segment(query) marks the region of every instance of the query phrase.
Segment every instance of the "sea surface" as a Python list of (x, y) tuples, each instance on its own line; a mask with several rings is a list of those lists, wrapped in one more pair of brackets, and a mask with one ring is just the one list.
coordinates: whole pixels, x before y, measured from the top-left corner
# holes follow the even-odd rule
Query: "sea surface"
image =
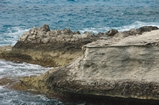
[[(20, 36), (26, 31), (34, 27), (40, 27), (45, 24), (48, 24), (52, 30), (57, 29), (69, 28), (74, 31), (78, 30), (81, 32), (88, 31), (96, 33), (101, 32), (105, 32), (111, 29), (117, 29), (120, 31), (128, 30), (132, 28), (138, 28), (145, 25), (158, 26), (159, 28), (159, 0), (0, 0), (0, 46), (14, 45), (17, 41)], [(43, 95), (37, 95), (26, 92), (5, 89), (2, 85), (0, 88), (0, 105), (65, 105), (70, 103), (58, 101), (57, 99), (50, 99)], [(46, 68), (36, 65), (25, 63), (15, 63), (3, 60), (0, 60), (0, 78), (7, 77), (13, 77), (33, 75), (38, 75), (45, 72), (51, 68)], [(86, 105), (85, 101), (84, 103), (78, 103), (78, 105)]]

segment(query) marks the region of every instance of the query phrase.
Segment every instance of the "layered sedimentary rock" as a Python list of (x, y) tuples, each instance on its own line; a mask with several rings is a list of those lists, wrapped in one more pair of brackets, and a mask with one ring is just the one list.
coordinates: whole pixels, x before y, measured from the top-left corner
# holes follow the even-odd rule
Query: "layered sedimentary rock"
[(68, 64), (81, 55), (82, 55), (82, 46), (93, 41), (95, 41), (99, 38), (92, 33), (88, 32), (86, 32), (82, 34), (81, 35), (79, 31), (75, 32), (71, 31), (70, 29), (56, 30), (50, 30), (49, 26), (47, 25), (45, 25), (39, 28), (36, 27), (26, 32), (20, 37), (18, 41), (13, 47), (10, 51), (7, 50), (0, 52), (0, 58), (3, 58), (9, 60), (21, 62), (25, 61), (26, 62), (32, 63), (39, 64), (43, 66), (64, 66)]
[[(71, 64), (65, 67), (61, 68), (57, 68), (47, 72), (47, 73), (40, 75), (42, 76), (20, 78), (20, 84), (19, 86), (36, 89), (41, 92), (47, 93), (55, 95), (67, 97), (67, 98), (78, 97), (78, 96), (87, 98), (88, 96), (92, 98), (92, 97), (97, 98), (102, 97), (106, 97), (102, 99), (110, 97), (114, 97), (110, 99), (112, 100), (116, 97), (127, 98), (133, 98), (145, 100), (149, 100), (151, 99), (155, 100), (159, 100), (159, 80), (158, 76), (159, 72), (159, 64), (158, 66), (159, 58), (159, 30), (148, 32), (142, 34), (142, 35), (138, 34), (130, 35), (127, 37), (120, 36), (118, 37), (114, 36), (111, 38), (105, 40), (103, 38), (83, 46), (83, 55), (76, 60)], [(124, 34), (119, 32), (116, 34), (120, 34)]]
[[(63, 95), (70, 96), (83, 95), (95, 97), (103, 96), (106, 97), (122, 97), (126, 98), (147, 99), (159, 100), (159, 80), (158, 76), (159, 72), (159, 65), (158, 67), (159, 59), (159, 31), (157, 27), (148, 26), (137, 29), (132, 29), (128, 31), (120, 32), (116, 30), (111, 30), (105, 33), (98, 33), (98, 36), (92, 36), (92, 34), (85, 33), (88, 39), (89, 40), (96, 40), (91, 43), (84, 45), (84, 44), (79, 47), (83, 47), (83, 55), (69, 65), (62, 68), (58, 68), (51, 70), (40, 76), (27, 77), (23, 78), (19, 78), (20, 82), (17, 86), (23, 86), (27, 89), (36, 89), (41, 92), (45, 93)], [(14, 47), (15, 50), (20, 49), (26, 51), (30, 45), (33, 45), (38, 42), (32, 43), (37, 38), (29, 38), (31, 32), (28, 32), (22, 36)], [(50, 48), (53, 45), (45, 43), (40, 38), (40, 45), (30, 47), (34, 50), (40, 51), (40, 47), (44, 45)], [(79, 34), (80, 39), (77, 39), (77, 42), (83, 42), (81, 40), (85, 40), (86, 36), (80, 36)], [(56, 32), (56, 30), (50, 32), (49, 28), (46, 28), (48, 33)], [(69, 32), (73, 38), (77, 36), (73, 36), (74, 32)], [(74, 49), (78, 47), (73, 47), (73, 51), (72, 55), (76, 53)], [(53, 41), (56, 40), (60, 41), (57, 36)], [(63, 47), (63, 51), (66, 51), (67, 47)], [(61, 47), (55, 48), (56, 50), (61, 49)], [(78, 32), (76, 32), (76, 33), (78, 37)], [(71, 41), (65, 41), (68, 43)], [(42, 27), (47, 27), (46, 25)], [(49, 39), (49, 43), (51, 39)]]
[(60, 91), (64, 93), (89, 95), (98, 96), (124, 97), (125, 98), (149, 99), (159, 100), (159, 80), (158, 76), (159, 72), (159, 30), (148, 32), (141, 35), (127, 37), (121, 40), (115, 41), (117, 40), (109, 40), (105, 41), (101, 40), (99, 41), (93, 42), (84, 46), (84, 55), (73, 63), (72, 64), (53, 73), (47, 78), (47, 85), (53, 90)]

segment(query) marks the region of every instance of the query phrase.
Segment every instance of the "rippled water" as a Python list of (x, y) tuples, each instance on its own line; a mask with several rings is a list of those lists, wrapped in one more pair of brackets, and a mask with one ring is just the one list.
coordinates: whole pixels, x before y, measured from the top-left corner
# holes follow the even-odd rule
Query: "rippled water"
[(53, 99), (49, 99), (42, 95), (34, 95), (27, 92), (16, 91), (12, 90), (5, 89), (1, 87), (0, 88), (0, 105), (64, 105), (63, 103), (57, 100)]
[(47, 71), (52, 68), (47, 68), (37, 65), (30, 64), (26, 63), (14, 63), (9, 61), (1, 60), (0, 61), (0, 68), (1, 66), (0, 71), (0, 78), (7, 77), (5, 76), (12, 77), (16, 77), (25, 76), (38, 75)]
[[(0, 0), (0, 46), (10, 45), (14, 45), (20, 36), (23, 32), (27, 31), (33, 27), (36, 26), (40, 27), (44, 24), (48, 24), (51, 29), (56, 29), (69, 28), (76, 31), (78, 30), (81, 32), (87, 31), (91, 31), (96, 33), (101, 32), (105, 32), (113, 28), (117, 29), (120, 31), (128, 30), (132, 28), (136, 28), (147, 25), (159, 26), (159, 0)], [(42, 95), (35, 95), (25, 92), (4, 89), (3, 87), (0, 87), (0, 105), (56, 105), (60, 105), (67, 104), (53, 99), (49, 99)], [(0, 60), (0, 78), (7, 76), (10, 77), (18, 76), (37, 75), (45, 72), (50, 68), (45, 68), (37, 65), (33, 65), (25, 63), (19, 64), (2, 60)]]
[(121, 30), (127, 30), (131, 28), (137, 28), (141, 26), (148, 25), (155, 25), (159, 26), (159, 0), (131, 0), (133, 1), (127, 0), (72, 0), (0, 0), (0, 36), (0, 45), (14, 45), (17, 40), (22, 33), (35, 26), (41, 27), (44, 24), (48, 24), (51, 29), (56, 29), (69, 28), (73, 30), (80, 30), (81, 32), (86, 31), (101, 32), (105, 32), (112, 28), (115, 28)]
[[(0, 89), (0, 105), (53, 105), (51, 104), (59, 105), (63, 105), (62, 102), (59, 101), (54, 99), (49, 99), (42, 95), (36, 95), (30, 94), (32, 93), (18, 91), (6, 89), (1, 86)], [(9, 61), (1, 60), (0, 61), (0, 78), (6, 77), (11, 78), (15, 78), (21, 76), (25, 76), (38, 75), (45, 72), (49, 70), (51, 68), (45, 68), (38, 65), (36, 65), (25, 63), (14, 63)]]

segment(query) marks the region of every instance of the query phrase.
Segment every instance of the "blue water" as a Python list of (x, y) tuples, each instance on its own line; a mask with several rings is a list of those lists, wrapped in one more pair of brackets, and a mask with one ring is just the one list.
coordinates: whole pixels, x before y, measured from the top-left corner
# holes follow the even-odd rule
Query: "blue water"
[(152, 25), (159, 26), (159, 0), (103, 0), (0, 0), (0, 45), (14, 45), (17, 40), (22, 33), (35, 26), (41, 27), (44, 24), (48, 24), (51, 29), (56, 29), (69, 28), (72, 30), (79, 30), (82, 32), (87, 31), (91, 31), (96, 33), (99, 32), (105, 32), (112, 28), (115, 28), (122, 31), (127, 30), (131, 28), (137, 28), (141, 26), (148, 25)]
[[(132, 28), (136, 28), (147, 25), (159, 26), (159, 0), (0, 0), (0, 46), (14, 45), (22, 33), (30, 29), (35, 26), (39, 27), (44, 24), (48, 24), (51, 29), (58, 29), (69, 28), (75, 31), (79, 30), (80, 32), (89, 31), (96, 33), (101, 32), (105, 32), (113, 28), (117, 29), (120, 31), (128, 30)], [(37, 101), (37, 103), (32, 100), (32, 104), (28, 103), (24, 99), (15, 100), (21, 102), (26, 105), (40, 105)], [(8, 63), (5, 61), (0, 61), (5, 65), (9, 65), (14, 71), (19, 69), (15, 65)], [(46, 105), (45, 101), (48, 98), (44, 99), (38, 98), (42, 105)], [(17, 105), (11, 101), (4, 105)], [(21, 94), (13, 92), (13, 97), (15, 93), (20, 99)], [(5, 102), (5, 94), (3, 98), (0, 97), (0, 101), (2, 98)], [(7, 71), (10, 68), (5, 67), (3, 68)], [(2, 93), (4, 90), (0, 89), (0, 95)], [(39, 96), (31, 96), (36, 99)], [(0, 76), (5, 73), (1, 72)], [(31, 68), (27, 68), (28, 72)], [(12, 95), (8, 98), (12, 99)], [(7, 92), (10, 91), (12, 90), (5, 90)], [(0, 64), (1, 68), (2, 66), (1, 62)], [(27, 92), (26, 98), (28, 94)], [(14, 101), (14, 96), (13, 99)]]

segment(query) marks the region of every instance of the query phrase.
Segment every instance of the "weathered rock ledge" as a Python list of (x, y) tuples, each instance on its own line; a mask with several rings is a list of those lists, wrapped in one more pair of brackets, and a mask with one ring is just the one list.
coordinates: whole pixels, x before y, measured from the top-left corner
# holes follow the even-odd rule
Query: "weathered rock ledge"
[[(150, 30), (145, 30), (148, 27), (141, 28), (123, 32), (118, 32), (115, 30), (111, 30), (103, 35), (101, 32), (99, 36), (93, 36), (89, 34), (87, 38), (93, 40), (87, 42), (92, 42), (83, 46), (83, 55), (76, 60), (71, 64), (61, 68), (56, 68), (36, 77), (30, 77), (20, 78), (20, 83), (10, 87), (16, 88), (19, 86), (37, 90), (40, 92), (67, 98), (76, 97), (98, 98), (101, 97), (106, 100), (108, 97), (119, 98), (131, 98), (145, 100), (146, 103), (148, 99), (149, 100), (157, 100), (154, 102), (159, 103), (159, 80), (158, 76), (159, 72), (159, 32), (158, 28), (152, 26)], [(28, 44), (29, 41), (34, 42), (33, 40), (37, 38), (28, 38), (32, 34), (28, 34), (21, 37), (12, 50), (19, 50), (19, 49), (24, 51), (28, 50), (30, 43)], [(31, 50), (38, 50), (42, 49), (43, 44), (49, 46), (46, 46), (52, 49), (53, 45), (44, 43), (37, 45), (35, 43), (31, 43), (31, 45), (36, 45), (31, 47)], [(46, 48), (46, 51), (53, 50)], [(86, 42), (80, 41), (84, 44)], [(62, 47), (59, 47), (60, 51)], [(76, 48), (78, 47), (73, 47), (73, 49)], [(65, 42), (70, 42), (69, 40)], [(71, 46), (75, 46), (73, 41), (74, 44)], [(66, 51), (65, 49), (62, 50)], [(70, 50), (67, 51), (71, 52)], [(152, 32), (146, 32), (150, 31)]]
[(97, 40), (104, 41), (110, 39), (109, 41), (115, 40), (116, 41), (124, 38), (125, 37), (137, 35), (153, 30), (157, 30), (158, 28), (159, 27), (151, 26), (145, 26), (138, 29), (132, 29), (128, 31), (120, 32), (117, 31), (119, 30), (113, 29), (105, 33), (103, 33), (99, 32), (97, 35), (93, 35), (95, 34), (90, 32), (85, 32), (81, 35), (79, 31), (74, 32), (69, 29), (57, 30), (50, 30), (49, 25), (45, 25), (39, 28), (35, 27), (26, 32), (20, 37), (18, 41), (13, 47), (9, 46), (5, 47), (0, 47), (0, 58), (17, 62), (26, 62), (38, 64), (44, 66), (64, 66), (71, 63), (73, 61), (77, 58), (82, 55), (82, 46)]
[(21, 36), (16, 44), (8, 50), (8, 48), (1, 47), (0, 55), (0, 59), (1, 58), (13, 61), (23, 62), (23, 61), (31, 63), (39, 64), (43, 66), (64, 66), (69, 64), (70, 63), (82, 54), (82, 46), (93, 41), (95, 41), (99, 38), (92, 33), (88, 32), (81, 34), (77, 31), (78, 32), (73, 32), (69, 29), (57, 30), (50, 30), (49, 26), (47, 25), (45, 25), (39, 28), (35, 27), (36, 28), (31, 29), (27, 32), (26, 32)]
[[(94, 97), (101, 97), (99, 96), (112, 97), (133, 98), (145, 100), (145, 102), (148, 100), (159, 100), (159, 80), (158, 76), (159, 72), (159, 64), (158, 66), (159, 58), (159, 48), (158, 46), (159, 30), (148, 32), (142, 35), (132, 36), (125, 38), (117, 42), (114, 42), (108, 45), (105, 41), (95, 45), (93, 44), (97, 42), (92, 42), (92, 44), (89, 44), (84, 47), (85, 52), (83, 56), (78, 59), (70, 65), (63, 68), (57, 70), (52, 73), (48, 73), (45, 79), (45, 86), (53, 92), (59, 92), (68, 96), (71, 94), (75, 96), (80, 95), (86, 95)], [(25, 81), (26, 85), (31, 79), (23, 78), (21, 81)]]
[[(158, 76), (159, 72), (159, 63), (158, 65), (159, 59), (159, 30), (145, 33), (143, 35), (133, 36), (128, 37), (116, 42), (108, 43), (104, 41), (104, 42), (99, 41), (90, 43), (84, 47), (85, 51), (84, 55), (72, 64), (62, 69), (57, 71), (50, 76), (47, 81), (49, 86), (54, 90), (62, 91), (68, 93), (74, 93), (92, 95), (103, 96), (120, 97), (129, 98), (146, 99), (150, 99), (159, 100), (159, 80)], [(96, 43), (100, 42), (99, 45)]]
[(15, 45), (14, 48), (17, 49), (30, 49), (44, 51), (62, 51), (60, 52), (72, 51), (72, 52), (81, 50), (81, 47), (86, 44), (91, 42), (97, 40), (97, 36), (96, 38), (93, 33), (87, 32), (80, 34), (80, 32), (74, 32), (69, 29), (57, 30), (50, 30), (49, 26), (47, 25), (42, 26), (44, 27), (38, 28), (36, 27), (23, 34)]

